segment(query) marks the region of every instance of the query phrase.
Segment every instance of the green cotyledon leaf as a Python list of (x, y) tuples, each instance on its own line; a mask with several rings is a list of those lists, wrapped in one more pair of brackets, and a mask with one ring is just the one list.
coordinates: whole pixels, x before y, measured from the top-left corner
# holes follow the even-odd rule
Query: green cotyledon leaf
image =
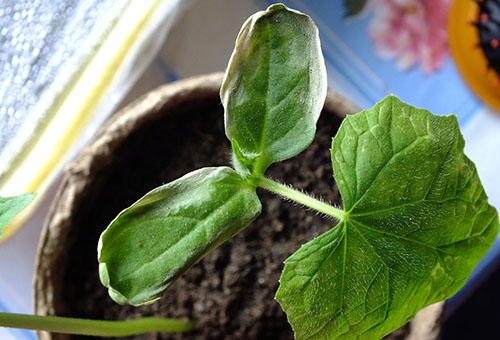
[(390, 95), (370, 109), (346, 118), (333, 141), (331, 152), (335, 177), (344, 202), (345, 217), (334, 228), (303, 246), (286, 261), (276, 298), (285, 311), (298, 339), (380, 339), (413, 318), (417, 311), (428, 305), (452, 296), (463, 286), (474, 267), (492, 245), (498, 231), (498, 216), (494, 207), (490, 206), (474, 165), (463, 153), (464, 143), (455, 116), (436, 116), (425, 110), (415, 108)]
[(225, 108), (225, 124), (226, 134), (232, 144), (235, 165), (239, 172), (251, 173), (257, 176), (262, 175), (271, 163), (293, 157), (307, 147), (312, 141), (315, 134), (316, 124), (325, 100), (327, 85), (326, 72), (317, 29), (312, 20), (306, 15), (277, 4), (250, 17), (244, 24), (237, 38), (235, 48), (230, 60), (220, 92), (222, 102)]
[(171, 285), (175, 279), (213, 249), (243, 229), (260, 214), (261, 206), (254, 186), (248, 183), (233, 170), (227, 167), (205, 168), (190, 173), (174, 181), (153, 190), (131, 206), (119, 214), (103, 233), (99, 242), (99, 272), (102, 283), (106, 286), (112, 299), (121, 304), (141, 305), (157, 299), (163, 291)]
[(35, 193), (27, 193), (25, 194), (16, 196), (8, 197), (0, 197), (0, 238), (2, 235), (2, 231), (20, 211), (24, 209), (28, 204), (32, 202), (36, 195)]

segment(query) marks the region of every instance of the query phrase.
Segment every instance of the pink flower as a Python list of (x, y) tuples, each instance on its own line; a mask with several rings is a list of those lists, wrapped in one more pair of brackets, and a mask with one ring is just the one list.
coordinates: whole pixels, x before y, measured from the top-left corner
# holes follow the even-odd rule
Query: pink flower
[(370, 35), (375, 44), (377, 52), (382, 58), (396, 59), (399, 68), (406, 70), (420, 63), (424, 73), (429, 74), (440, 69), (448, 57), (447, 32), (447, 18), (452, 0), (370, 0), (369, 5), (374, 14), (373, 20), (370, 26)]

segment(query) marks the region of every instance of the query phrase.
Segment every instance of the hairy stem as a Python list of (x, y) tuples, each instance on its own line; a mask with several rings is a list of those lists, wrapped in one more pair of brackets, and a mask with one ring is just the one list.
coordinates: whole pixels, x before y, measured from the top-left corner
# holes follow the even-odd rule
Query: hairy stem
[(177, 319), (170, 319), (150, 317), (124, 321), (107, 321), (71, 318), (48, 316), (41, 316), (21, 314), (0, 313), (0, 326), (5, 327), (38, 330), (61, 333), (108, 337), (126, 336), (149, 332), (185, 332), (193, 329), (194, 323)]
[(338, 209), (331, 205), (321, 201), (299, 191), (287, 186), (267, 178), (261, 176), (261, 177), (255, 179), (255, 185), (282, 196), (325, 214), (340, 220), (344, 219), (344, 211)]

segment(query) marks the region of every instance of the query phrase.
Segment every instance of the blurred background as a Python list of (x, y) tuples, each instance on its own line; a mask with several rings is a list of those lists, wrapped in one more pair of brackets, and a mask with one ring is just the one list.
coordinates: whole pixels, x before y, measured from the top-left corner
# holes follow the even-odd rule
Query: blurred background
[[(1, 0), (0, 6), (0, 195), (7, 196), (33, 191), (39, 193), (35, 203), (8, 226), (0, 246), (0, 312), (31, 313), (31, 288), (35, 255), (40, 231), (61, 177), (62, 169), (86, 143), (108, 116), (141, 95), (158, 86), (178, 79), (225, 69), (239, 29), (248, 16), (269, 6), (272, 2), (259, 0), (69, 0), (27, 1)], [(330, 89), (345, 96), (361, 108), (369, 108), (386, 95), (393, 93), (414, 106), (428, 109), (436, 114), (457, 115), (466, 143), (466, 153), (475, 163), (492, 205), (500, 209), (500, 113), (500, 46), (500, 0), (444, 0), (292, 0), (283, 3), (311, 16), (319, 28), (326, 62)], [(500, 254), (500, 239), (478, 266), (464, 289), (448, 302), (443, 329), (443, 339), (498, 339), (496, 323), (500, 320), (500, 272), (497, 268)], [(0, 339), (36, 339), (32, 331), (0, 329)]]

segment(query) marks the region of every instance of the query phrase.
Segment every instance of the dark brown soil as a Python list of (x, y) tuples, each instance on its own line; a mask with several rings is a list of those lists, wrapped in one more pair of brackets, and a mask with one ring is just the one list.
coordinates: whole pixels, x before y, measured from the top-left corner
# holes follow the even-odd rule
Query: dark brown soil
[[(151, 124), (134, 135), (120, 150), (123, 160), (114, 164), (111, 173), (100, 178), (103, 188), (99, 197), (87, 197), (86, 208), (78, 218), (81, 224), (76, 240), (77, 244), (67, 255), (72, 261), (66, 273), (65, 296), (66, 301), (76, 301), (69, 315), (79, 317), (114, 320), (150, 315), (191, 319), (197, 321), (197, 330), (188, 334), (174, 335), (152, 333), (135, 337), (139, 339), (274, 339), (293, 339), (293, 334), (284, 314), (274, 297), (284, 260), (306, 242), (334, 226), (336, 222), (263, 191), (258, 191), (263, 207), (262, 215), (245, 230), (210, 254), (198, 264), (189, 270), (154, 304), (138, 308), (117, 305), (108, 297), (106, 289), (99, 283), (96, 256), (96, 246), (99, 235), (116, 214), (154, 187), (170, 181), (192, 170), (207, 166), (228, 165), (229, 143), (224, 135), (222, 106), (214, 102), (213, 109), (188, 117), (181, 115)], [(272, 166), (267, 175), (336, 204), (342, 204), (333, 178), (329, 147), (340, 122), (333, 114), (323, 113), (314, 143), (296, 158)]]

